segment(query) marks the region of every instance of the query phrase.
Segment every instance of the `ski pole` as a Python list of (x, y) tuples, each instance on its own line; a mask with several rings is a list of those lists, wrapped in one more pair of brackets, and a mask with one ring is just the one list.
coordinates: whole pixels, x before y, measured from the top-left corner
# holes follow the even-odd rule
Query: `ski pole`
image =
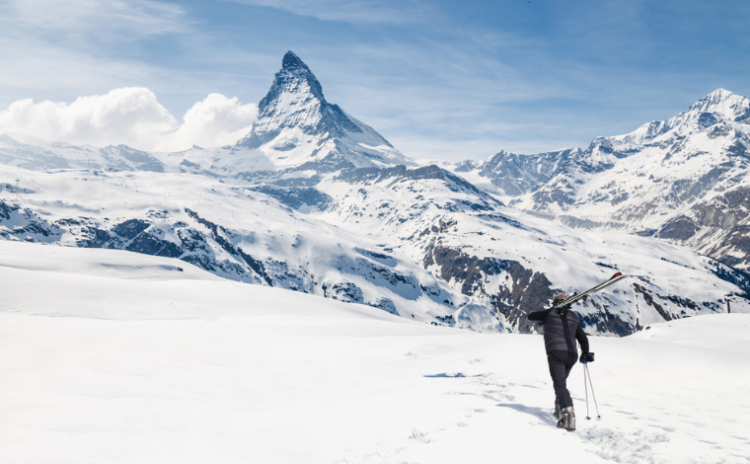
[(584, 364), (583, 374), (584, 376), (584, 385), (585, 389), (586, 407), (587, 411), (586, 418), (588, 420), (590, 420), (589, 410), (588, 393), (587, 373), (586, 364)]
[(601, 418), (598, 408), (598, 404), (597, 404), (594, 391), (593, 384), (591, 380), (590, 372), (588, 369), (588, 367), (586, 363), (584, 366), (585, 371), (588, 376), (588, 379), (591, 386), (592, 392), (592, 397), (596, 408), (597, 414), (597, 419), (600, 420)]

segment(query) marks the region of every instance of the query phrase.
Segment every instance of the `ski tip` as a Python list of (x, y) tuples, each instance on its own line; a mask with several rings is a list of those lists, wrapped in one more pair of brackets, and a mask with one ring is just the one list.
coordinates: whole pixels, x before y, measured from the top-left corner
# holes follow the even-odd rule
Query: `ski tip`
[(621, 271), (616, 273), (610, 278), (612, 279), (616, 278), (622, 275)]

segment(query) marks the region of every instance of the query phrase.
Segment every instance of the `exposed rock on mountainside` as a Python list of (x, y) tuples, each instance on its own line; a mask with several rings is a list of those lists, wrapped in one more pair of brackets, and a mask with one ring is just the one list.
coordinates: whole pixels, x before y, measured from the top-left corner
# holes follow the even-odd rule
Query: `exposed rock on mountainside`
[[(517, 197), (533, 190), (547, 181), (555, 174), (560, 167), (573, 157), (580, 155), (581, 149), (575, 148), (531, 155), (513, 153), (503, 150), (483, 162), (471, 161), (465, 161), (452, 166), (452, 170), (478, 185), (482, 185), (490, 191), (502, 196)], [(487, 186), (488, 181), (491, 186)]]
[(655, 237), (682, 243), (693, 248), (702, 253), (715, 258), (728, 265), (747, 270), (750, 262), (750, 186), (742, 185), (714, 197), (709, 200), (692, 205), (688, 210), (668, 221), (655, 233)]
[[(534, 325), (525, 320), (528, 314), (541, 308), (547, 307), (554, 294), (552, 284), (543, 273), (535, 272), (526, 268), (516, 261), (487, 258), (480, 259), (465, 253), (458, 248), (444, 247), (433, 240), (427, 248), (424, 263), (425, 267), (437, 266), (442, 280), (460, 282), (462, 293), (468, 295), (483, 295), (488, 298), (496, 314), (500, 314), (521, 333), (529, 333)], [(490, 276), (496, 276), (505, 273), (510, 277), (496, 289), (485, 287), (485, 279)], [(626, 334), (632, 332), (633, 327), (629, 327), (620, 334)]]
[[(109, 218), (91, 210), (88, 216), (70, 215), (82, 205), (51, 205), (52, 210), (23, 208), (0, 199), (0, 238), (90, 248), (116, 249), (151, 255), (181, 259), (222, 277), (247, 283), (269, 285), (377, 307), (393, 313), (423, 321), (449, 320), (456, 307), (464, 304), (467, 299), (417, 266), (392, 255), (370, 249), (374, 245), (330, 230), (328, 226), (285, 210), (265, 195), (244, 190), (241, 196), (230, 197), (233, 188), (216, 186), (214, 199), (232, 201), (242, 210), (254, 212), (237, 221), (216, 213), (216, 204), (203, 203), (192, 194), (190, 203), (195, 209), (177, 207), (184, 199), (167, 200), (161, 204), (167, 209), (134, 212), (115, 218)], [(120, 182), (102, 182), (100, 178), (96, 187), (98, 192), (110, 196)], [(153, 189), (144, 192), (131, 192), (130, 201), (142, 195), (151, 196)], [(108, 205), (121, 212), (126, 202)], [(128, 178), (114, 175), (107, 180), (123, 180)], [(55, 181), (45, 174), (41, 182)]]

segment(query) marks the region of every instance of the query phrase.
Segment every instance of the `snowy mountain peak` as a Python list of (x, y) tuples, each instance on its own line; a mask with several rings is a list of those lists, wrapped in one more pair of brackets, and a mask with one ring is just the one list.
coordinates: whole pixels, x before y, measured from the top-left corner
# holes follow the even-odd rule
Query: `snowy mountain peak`
[(701, 100), (721, 101), (726, 100), (732, 97), (737, 96), (734, 93), (723, 88), (719, 88), (706, 96)]
[[(724, 125), (728, 128), (734, 123), (750, 123), (750, 99), (735, 94), (727, 90), (720, 88), (701, 99), (691, 106), (685, 111), (665, 121), (650, 123), (645, 135), (647, 139), (656, 137), (669, 132), (677, 136), (683, 136), (691, 133), (711, 131), (718, 125)], [(633, 134), (644, 132), (645, 125)]]
[(747, 121), (750, 116), (750, 99), (733, 93), (727, 90), (720, 88), (705, 97), (694, 104), (690, 108), (686, 113), (712, 113), (718, 115), (727, 120), (740, 122)]
[[(600, 155), (620, 157), (628, 155), (648, 143), (672, 143), (684, 137), (702, 133), (709, 138), (724, 137), (733, 135), (733, 128), (741, 132), (748, 132), (747, 124), (750, 124), (750, 99), (735, 94), (727, 90), (720, 88), (701, 99), (682, 112), (666, 120), (654, 121), (643, 125), (634, 131), (628, 134), (618, 136), (596, 137), (586, 152), (591, 155)], [(611, 165), (610, 159), (605, 164)]]
[(309, 70), (307, 66), (294, 52), (290, 50), (284, 56), (282, 60), (282, 69), (288, 69), (300, 67)]
[(317, 79), (308, 66), (295, 54), (289, 50), (284, 56), (282, 60), (282, 69), (276, 73), (274, 81), (271, 88), (265, 97), (261, 101), (259, 105), (259, 109), (262, 114), (271, 104), (285, 94), (294, 94), (303, 96), (309, 99), (316, 99), (327, 105), (322, 91), (322, 87)]
[(249, 134), (237, 143), (237, 149), (259, 149), (279, 167), (327, 170), (348, 167), (369, 167), (400, 164), (414, 164), (395, 149), (390, 143), (372, 128), (350, 116), (337, 105), (328, 103), (324, 97), (321, 85), (308, 66), (293, 52), (289, 51), (283, 56), (281, 69), (276, 73), (272, 86), (259, 105), (259, 116)]

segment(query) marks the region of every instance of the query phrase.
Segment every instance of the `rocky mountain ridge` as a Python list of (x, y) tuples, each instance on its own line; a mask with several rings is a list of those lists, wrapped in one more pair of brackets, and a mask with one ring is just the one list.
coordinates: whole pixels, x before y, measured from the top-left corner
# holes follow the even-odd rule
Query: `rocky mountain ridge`
[(747, 217), (746, 200), (750, 170), (750, 126), (748, 118), (750, 100), (720, 89), (691, 106), (687, 111), (665, 121), (652, 122), (627, 135), (596, 138), (587, 150), (563, 164), (562, 168), (545, 183), (513, 203), (516, 207), (556, 217), (564, 223), (576, 227), (619, 230), (658, 238), (686, 245), (721, 261), (745, 270), (750, 269), (750, 248), (746, 244), (744, 221)]
[(550, 152), (529, 155), (510, 152), (502, 150), (485, 161), (477, 161), (469, 160), (457, 163), (443, 163), (443, 166), (499, 197), (504, 201), (512, 201), (513, 199), (537, 188), (546, 182), (572, 158), (579, 156), (583, 152), (578, 147)]
[(750, 100), (723, 89), (718, 89), (692, 105), (685, 111), (667, 120), (650, 122), (626, 135), (595, 138), (586, 150), (572, 149), (534, 155), (523, 155), (502, 151), (485, 162), (467, 162), (444, 166), (516, 208), (556, 220), (573, 227), (591, 230), (614, 230), (656, 238), (684, 245), (742, 270), (750, 270), (750, 240), (746, 226), (750, 168)]

